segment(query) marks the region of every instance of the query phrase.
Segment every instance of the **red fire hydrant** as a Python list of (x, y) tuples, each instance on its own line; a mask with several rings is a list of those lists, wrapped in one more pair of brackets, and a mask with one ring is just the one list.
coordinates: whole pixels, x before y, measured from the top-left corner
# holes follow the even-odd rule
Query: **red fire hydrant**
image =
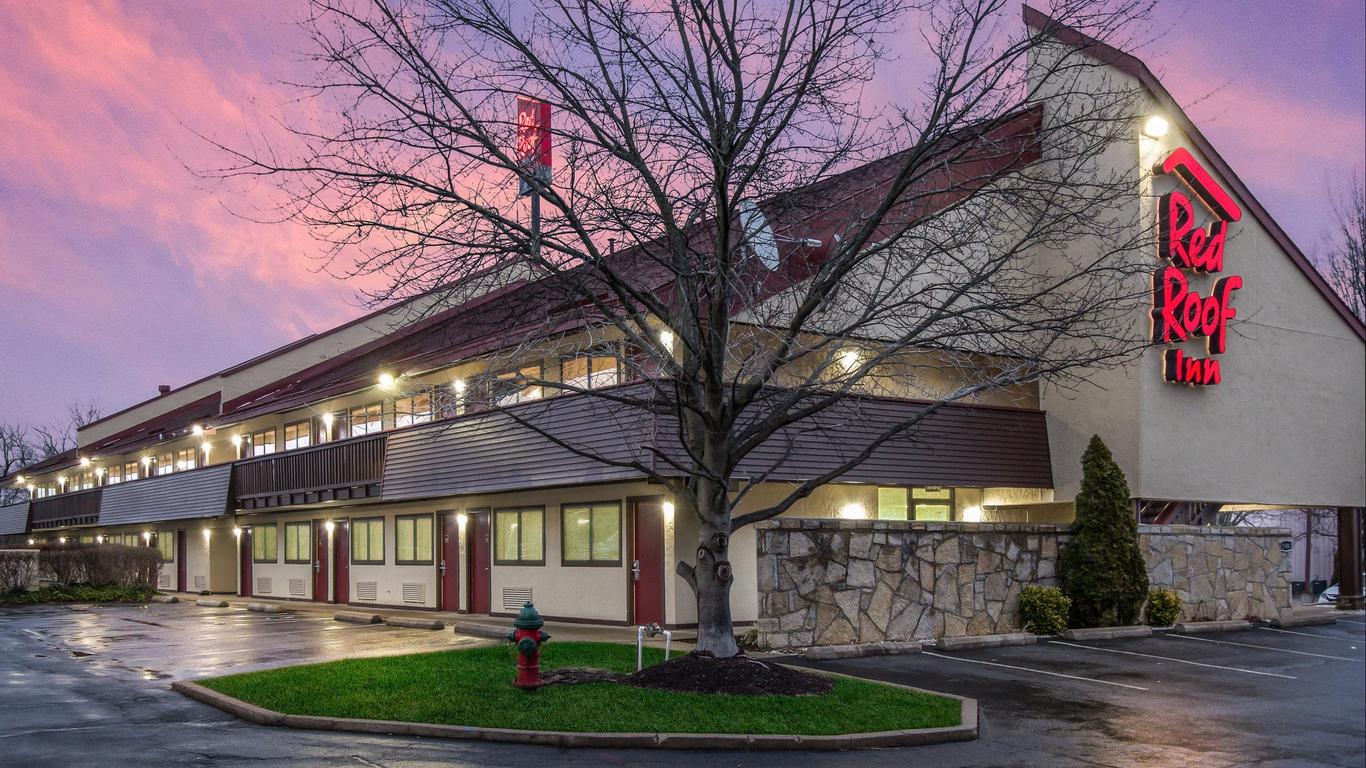
[(507, 639), (515, 644), (518, 655), (517, 662), (517, 673), (514, 686), (525, 689), (536, 689), (543, 685), (540, 669), (540, 645), (551, 638), (550, 634), (539, 630), (545, 624), (530, 601), (525, 603), (514, 622), (514, 631), (507, 635)]

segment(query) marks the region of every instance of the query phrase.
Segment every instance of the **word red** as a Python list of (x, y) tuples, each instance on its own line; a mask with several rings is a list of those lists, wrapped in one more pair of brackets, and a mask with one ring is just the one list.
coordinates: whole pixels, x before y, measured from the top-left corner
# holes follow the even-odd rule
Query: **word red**
[[(1186, 271), (1202, 274), (1223, 272), (1229, 223), (1241, 219), (1241, 209), (1186, 149), (1175, 149), (1154, 170), (1155, 175), (1175, 174), (1215, 218), (1206, 228), (1196, 224), (1196, 206), (1185, 193), (1176, 189), (1161, 196), (1158, 208), (1158, 253), (1164, 263), (1152, 276), (1152, 343), (1173, 344), (1205, 337), (1208, 354), (1222, 354), (1226, 348), (1228, 322), (1237, 314), (1231, 303), (1232, 293), (1244, 285), (1240, 276), (1218, 278), (1208, 296), (1190, 287)], [(1219, 362), (1211, 358), (1194, 358), (1179, 349), (1169, 349), (1164, 354), (1163, 377), (1169, 382), (1204, 386), (1218, 384), (1223, 380)]]

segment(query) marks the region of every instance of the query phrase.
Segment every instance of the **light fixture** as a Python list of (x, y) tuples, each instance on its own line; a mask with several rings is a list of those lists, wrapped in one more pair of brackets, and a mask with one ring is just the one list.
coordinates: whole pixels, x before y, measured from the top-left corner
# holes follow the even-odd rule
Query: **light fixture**
[(201, 444), (201, 448), (205, 457), (206, 462), (211, 451), (211, 445), (207, 440)]
[(80, 457), (79, 463), (81, 467), (88, 467), (91, 465), (91, 461), (89, 457)]
[(393, 374), (386, 372), (379, 374), (378, 381), (378, 385), (381, 389), (390, 390), (394, 388), (396, 383), (396, 380)]
[(659, 340), (661, 344), (667, 351), (672, 352), (674, 347), (675, 335), (671, 330), (666, 329), (659, 332)]
[(59, 476), (57, 479), (59, 485), (64, 486), (68, 479), (63, 476)]
[(141, 456), (141, 462), (144, 468), (145, 469), (149, 467), (152, 460), (152, 457), (148, 455)]
[(205, 527), (202, 532), (204, 540), (207, 542), (211, 539), (211, 529)]
[(963, 521), (973, 523), (981, 522), (982, 518), (982, 507), (975, 505), (964, 508), (963, 513)]
[(235, 447), (239, 447), (242, 445), (243, 439), (240, 434), (235, 434), (230, 437), (231, 442)]
[(16, 478), (16, 484), (21, 486), (25, 484), (25, 477), (22, 475), (18, 475)]
[(455, 379), (452, 383), (452, 387), (457, 394), (462, 394), (466, 391), (467, 383), (462, 379)]
[(335, 523), (331, 520), (327, 520), (324, 524), (325, 531), (330, 535), (334, 532), (335, 528)]
[(239, 538), (242, 534), (242, 528), (234, 526), (232, 530), (234, 536)]
[(867, 508), (861, 503), (853, 502), (844, 505), (840, 510), (840, 517), (847, 519), (867, 519)]
[(153, 534), (149, 531), (144, 531), (142, 534), (145, 543), (150, 544), (151, 539)]
[(858, 367), (860, 360), (860, 356), (858, 351), (854, 349), (845, 349), (841, 354), (841, 364), (845, 372), (850, 372)]
[(35, 539), (31, 538), (27, 539), (27, 543), (30, 547), (31, 546), (35, 545)]
[(96, 543), (101, 545), (104, 541), (104, 537), (101, 535), (97, 534), (95, 538)]
[(1145, 136), (1156, 139), (1160, 139), (1167, 135), (1169, 128), (1169, 124), (1166, 118), (1160, 115), (1153, 115), (1148, 118), (1143, 125), (1142, 132)]
[(194, 436), (202, 436), (204, 433), (204, 429), (200, 424), (195, 424), (191, 426), (191, 431)]
[(58, 542), (59, 540), (59, 544), (64, 544), (67, 542), (67, 538), (63, 536), (64, 537), (59, 537)]
[(457, 524), (460, 530), (464, 530), (467, 524), (468, 520), (467, 514), (463, 513), (458, 513), (456, 517)]

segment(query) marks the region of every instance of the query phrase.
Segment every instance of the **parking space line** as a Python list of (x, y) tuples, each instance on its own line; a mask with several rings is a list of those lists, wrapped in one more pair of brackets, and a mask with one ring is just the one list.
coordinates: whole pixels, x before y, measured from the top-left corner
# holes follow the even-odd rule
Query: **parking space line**
[(1256, 644), (1251, 644), (1172, 634), (1165, 635), (1172, 639), (1179, 639), (1235, 646), (1275, 651), (1313, 657), (1356, 662), (1361, 663), (1363, 659), (1307, 652)]
[(1063, 678), (1112, 686), (1141, 691), (1148, 691), (1148, 688), (1134, 685), (1060, 673), (1026, 667), (1017, 666), (982, 660), (970, 659), (945, 655), (929, 651), (922, 651), (923, 655), (969, 663), (985, 665)]
[(1257, 631), (1266, 631), (1320, 639), (1340, 643), (1356, 643), (1360, 642), (1359, 640), (1312, 633), (1295, 631), (1268, 627), (1258, 627)]
[(1244, 668), (1226, 666), (1139, 652), (1083, 645), (1062, 641), (1050, 640), (1049, 643), (1088, 650), (1150, 658), (1202, 667), (1247, 673), (1248, 674), (1294, 680), (1298, 678), (1289, 675), (1252, 670)]

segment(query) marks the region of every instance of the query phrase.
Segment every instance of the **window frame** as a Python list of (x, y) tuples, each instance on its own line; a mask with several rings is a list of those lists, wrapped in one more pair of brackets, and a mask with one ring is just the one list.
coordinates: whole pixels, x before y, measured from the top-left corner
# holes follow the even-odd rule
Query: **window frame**
[(138, 461), (123, 462), (122, 477), (121, 482), (133, 482), (142, 478), (142, 467)]
[[(397, 429), (430, 423), (436, 419), (437, 415), (435, 404), (435, 393), (429, 389), (425, 389), (404, 397), (398, 397), (393, 400), (394, 428)], [(417, 411), (417, 401), (421, 398), (425, 398), (427, 406), (425, 411)], [(402, 410), (400, 406), (408, 403), (408, 410)], [(407, 423), (400, 422), (403, 418), (407, 418)]]
[[(177, 532), (173, 531), (158, 531), (154, 533), (155, 547), (159, 553), (163, 564), (175, 562)], [(166, 551), (162, 549), (162, 544), (163, 540), (170, 542), (170, 557), (166, 557)]]
[[(257, 522), (252, 527), (252, 563), (257, 564), (279, 564), (280, 550), (278, 536), (278, 522), (262, 523)], [(275, 545), (273, 555), (270, 559), (257, 559), (258, 544), (262, 539), (261, 533), (263, 528), (270, 528)]]
[[(280, 446), (278, 431), (276, 427), (271, 427), (254, 431), (248, 434), (248, 448), (250, 452), (249, 458), (258, 458), (264, 456), (271, 455), (279, 451), (279, 444)], [(270, 450), (257, 453), (257, 437), (266, 435), (268, 432), (271, 436), (269, 444)], [(265, 444), (263, 441), (263, 448)]]
[[(910, 522), (914, 520), (914, 506), (913, 495), (914, 491), (911, 486), (899, 485), (875, 485), (874, 490), (874, 511), (873, 519), (882, 520)], [(883, 489), (905, 491), (905, 518), (881, 518), (881, 500), (880, 496)]]
[[(188, 471), (199, 468), (199, 448), (193, 447), (177, 449), (174, 455), (174, 472)], [(190, 456), (188, 461), (182, 458), (186, 453)]]
[[(436, 530), (434, 516), (429, 513), (416, 513), (418, 514), (399, 515), (395, 517), (395, 565), (402, 566), (432, 566), (435, 562), (435, 551), (436, 547), (435, 536)], [(413, 543), (415, 554), (417, 545), (417, 527), (416, 523), (421, 520), (427, 520), (430, 526), (429, 540), (430, 546), (427, 559), (404, 560), (401, 556), (401, 527), (404, 522), (414, 522)]]
[(497, 372), (489, 379), (488, 390), (488, 402), (492, 408), (506, 408), (530, 402), (542, 400), (545, 396), (545, 386), (537, 384), (528, 384), (506, 394), (499, 395), (500, 382), (515, 382), (517, 378), (533, 378), (537, 380), (545, 380), (543, 363), (533, 363), (531, 364), (511, 367)]
[[(561, 567), (621, 567), (624, 562), (623, 552), (625, 544), (623, 506), (619, 499), (568, 503), (560, 505), (560, 521)], [(599, 560), (591, 559), (594, 551), (593, 522), (594, 517), (592, 513), (594, 507), (615, 506), (617, 517), (617, 548), (615, 560)], [(566, 555), (566, 538), (564, 532), (566, 528), (566, 511), (578, 508), (589, 510), (589, 533), (588, 544), (589, 560), (571, 560)]]
[[(576, 353), (560, 359), (560, 384), (579, 390), (596, 390), (619, 385), (622, 381), (622, 359), (616, 350), (611, 350), (606, 354), (598, 354), (591, 352)], [(576, 383), (564, 374), (567, 365), (582, 360), (586, 362), (586, 375), (573, 379), (582, 379), (582, 383)], [(615, 380), (611, 382), (602, 382), (597, 379), (607, 371), (597, 369), (595, 362), (600, 360), (610, 360), (614, 363), (610, 370), (614, 375)], [(574, 393), (573, 389), (565, 388), (563, 392)]]
[[(310, 417), (287, 423), (282, 428), (283, 436), (282, 446), (284, 451), (297, 450), (310, 447), (314, 445), (313, 438), (313, 421)], [(289, 432), (292, 427), (296, 429), (302, 426), (305, 431), (303, 436), (304, 444), (298, 446), (299, 438), (296, 433), (294, 441), (296, 445), (290, 446)]]
[[(285, 541), (283, 549), (283, 564), (312, 564), (312, 552), (313, 543), (312, 538), (312, 521), (306, 520), (304, 521), (291, 521), (283, 523), (285, 530)], [(301, 527), (305, 529), (308, 540), (303, 559), (290, 559), (289, 542), (289, 530), (296, 530)]]
[[(948, 506), (948, 520), (924, 520), (924, 522), (961, 522), (957, 519), (956, 496), (956, 487), (942, 485), (933, 487), (948, 491), (948, 499), (922, 499), (926, 506)], [(915, 496), (916, 490), (927, 491), (932, 486), (920, 486), (908, 486), (908, 520), (919, 521), (917, 500)]]
[[(493, 561), (493, 565), (510, 566), (524, 566), (533, 567), (546, 565), (545, 554), (545, 542), (546, 538), (545, 521), (545, 505), (528, 505), (522, 506), (495, 508), (491, 511), (491, 517)], [(518, 559), (508, 560), (499, 558), (499, 541), (500, 537), (498, 520), (500, 513), (518, 513)], [(524, 515), (529, 512), (538, 512), (541, 516), (541, 558), (537, 560), (522, 559), (523, 545), (522, 533), (525, 529), (522, 520)]]
[[(359, 518), (351, 518), (348, 525), (349, 537), (348, 556), (352, 565), (382, 566), (386, 564), (384, 515)], [(359, 523), (368, 530), (369, 524), (377, 522), (380, 526), (380, 559), (356, 560), (356, 546), (362, 537), (357, 535), (357, 528)], [(365, 539), (368, 550), (369, 537), (367, 532)]]
[[(347, 424), (346, 439), (371, 435), (380, 433), (384, 431), (384, 400), (379, 400), (351, 407), (346, 410)], [(354, 417), (358, 411), (365, 417), (366, 431), (359, 433), (355, 431), (357, 423)], [(375, 420), (378, 424), (373, 429), (369, 426), (371, 422), (370, 409), (376, 409)]]

